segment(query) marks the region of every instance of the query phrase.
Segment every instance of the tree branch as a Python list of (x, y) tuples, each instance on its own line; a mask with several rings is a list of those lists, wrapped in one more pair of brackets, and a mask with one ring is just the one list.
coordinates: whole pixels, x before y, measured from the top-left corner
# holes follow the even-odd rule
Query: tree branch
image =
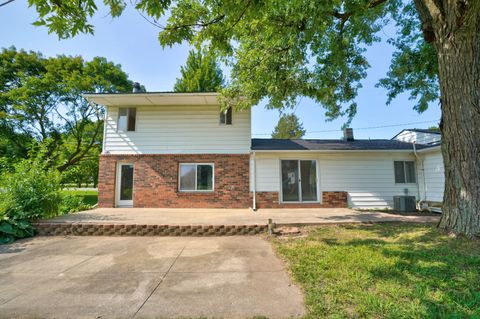
[[(347, 20), (353, 15), (356, 13), (354, 12), (340, 12), (336, 10), (332, 12), (331, 15), (338, 19), (346, 21)], [(388, 1), (389, 0), (374, 0), (368, 4), (366, 8), (369, 9), (374, 8)]]

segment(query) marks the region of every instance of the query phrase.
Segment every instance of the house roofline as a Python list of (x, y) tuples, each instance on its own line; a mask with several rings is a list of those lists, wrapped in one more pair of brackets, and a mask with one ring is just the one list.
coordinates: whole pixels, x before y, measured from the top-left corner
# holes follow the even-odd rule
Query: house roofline
[(174, 92), (142, 92), (138, 93), (84, 93), (82, 96), (89, 101), (100, 105), (111, 106), (150, 106), (195, 105), (219, 105), (218, 98), (220, 94), (215, 92), (178, 93)]
[(413, 148), (411, 149), (402, 149), (400, 150), (396, 149), (368, 150), (311, 150), (307, 149), (303, 150), (265, 150), (251, 149), (250, 153), (251, 152), (260, 153), (299, 153), (303, 152), (314, 153), (393, 153), (413, 153)]

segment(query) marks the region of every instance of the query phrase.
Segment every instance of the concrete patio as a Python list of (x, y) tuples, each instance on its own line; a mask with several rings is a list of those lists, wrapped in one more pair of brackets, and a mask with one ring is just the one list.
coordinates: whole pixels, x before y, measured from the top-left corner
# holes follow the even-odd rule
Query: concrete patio
[(285, 271), (283, 262), (275, 255), (270, 244), (260, 237), (196, 238), (146, 237), (36, 237), (0, 246), (0, 318), (201, 318), (252, 318), (256, 316), (265, 316), (271, 318), (289, 318), (302, 316), (305, 312), (301, 290), (293, 284)]
[(317, 208), (295, 209), (260, 209), (255, 212), (249, 209), (209, 209), (189, 208), (183, 209), (161, 208), (100, 208), (63, 216), (45, 221), (49, 223), (130, 224), (155, 225), (234, 225), (266, 225), (270, 217), (276, 225), (313, 225), (347, 223), (395, 222), (406, 222), (429, 223), (437, 222), (440, 216), (400, 215), (382, 212), (364, 212), (346, 208)]

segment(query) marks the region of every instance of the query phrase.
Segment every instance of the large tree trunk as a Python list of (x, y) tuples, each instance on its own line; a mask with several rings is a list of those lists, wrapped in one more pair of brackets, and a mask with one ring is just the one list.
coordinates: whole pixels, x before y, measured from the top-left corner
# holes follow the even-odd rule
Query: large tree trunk
[(415, 0), (421, 19), (426, 40), (430, 40), (438, 52), (439, 77), (441, 93), (442, 122), (440, 126), (442, 134), (442, 148), (445, 170), (445, 187), (442, 214), (439, 227), (457, 234), (463, 234), (471, 237), (480, 236), (480, 11), (479, 0)]

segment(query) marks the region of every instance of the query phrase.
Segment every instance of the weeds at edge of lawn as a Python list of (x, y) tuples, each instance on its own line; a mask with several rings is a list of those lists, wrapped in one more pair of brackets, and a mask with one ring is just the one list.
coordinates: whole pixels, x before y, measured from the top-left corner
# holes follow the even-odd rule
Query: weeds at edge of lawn
[(98, 191), (94, 190), (63, 190), (62, 193), (66, 195), (71, 195), (81, 197), (84, 204), (91, 206), (97, 205), (98, 201)]
[(450, 238), (444, 233), (429, 225), (403, 224), (376, 224), (372, 225), (348, 225), (313, 227), (308, 229), (307, 238), (273, 240), (277, 252), (287, 260), (292, 276), (303, 288), (308, 312), (307, 318), (342, 318), (346, 317), (385, 318), (480, 318), (480, 242), (459, 238)]

